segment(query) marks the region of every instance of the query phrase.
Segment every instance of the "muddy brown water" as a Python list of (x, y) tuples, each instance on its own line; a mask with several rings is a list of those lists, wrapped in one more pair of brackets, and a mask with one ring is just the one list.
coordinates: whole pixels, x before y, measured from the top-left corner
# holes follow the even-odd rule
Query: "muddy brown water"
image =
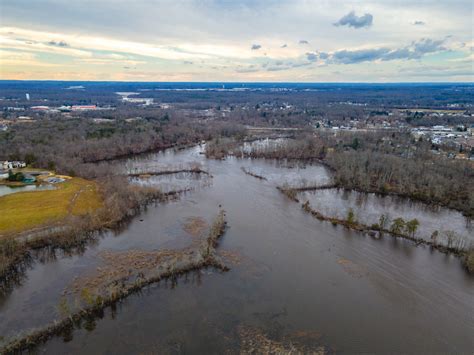
[[(275, 188), (281, 179), (298, 186), (302, 178), (312, 183), (328, 183), (330, 174), (321, 166), (298, 167), (270, 161), (229, 158), (223, 161), (205, 160), (200, 147), (177, 152), (171, 150), (130, 159), (127, 164), (137, 166), (172, 166), (198, 162), (213, 175), (212, 182), (204, 185), (196, 184), (195, 190), (182, 196), (180, 200), (150, 207), (120, 232), (108, 234), (80, 255), (62, 256), (51, 262), (36, 263), (27, 271), (22, 283), (0, 298), (0, 331), (4, 342), (11, 337), (46, 324), (58, 316), (58, 306), (62, 291), (72, 283), (75, 278), (94, 271), (101, 264), (100, 253), (104, 251), (149, 250), (186, 247), (194, 238), (182, 228), (191, 217), (200, 217), (210, 223), (221, 205), (227, 212), (228, 229), (218, 250), (236, 256), (227, 260), (231, 270), (225, 273), (202, 269), (179, 279), (177, 285), (163, 282), (151, 286), (123, 301), (115, 310), (107, 309), (102, 319), (87, 323), (66, 338), (55, 337), (38, 348), (41, 353), (221, 353), (228, 349), (238, 351), (240, 338), (238, 330), (242, 327), (256, 327), (275, 340), (303, 332), (318, 334), (316, 343), (342, 353), (368, 352), (385, 353), (472, 353), (474, 346), (474, 278), (465, 273), (458, 258), (440, 253), (404, 240), (387, 237), (377, 239), (317, 220), (303, 211), (299, 205), (289, 200)], [(268, 182), (260, 180), (241, 172), (242, 166), (269, 176)], [(441, 214), (450, 224), (451, 215)], [(367, 208), (379, 208), (375, 205), (368, 204)]]

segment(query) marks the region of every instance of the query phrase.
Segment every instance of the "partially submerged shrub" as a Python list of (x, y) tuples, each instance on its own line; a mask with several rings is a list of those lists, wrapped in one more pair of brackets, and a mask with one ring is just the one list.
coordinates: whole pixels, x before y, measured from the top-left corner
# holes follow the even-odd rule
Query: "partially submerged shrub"
[(464, 265), (468, 271), (468, 272), (473, 273), (474, 273), (474, 248), (471, 248), (467, 253), (464, 260)]
[(400, 235), (402, 231), (405, 227), (405, 222), (403, 218), (399, 217), (394, 220), (393, 220), (390, 230), (392, 233)]
[(347, 220), (348, 224), (352, 225), (356, 223), (355, 214), (352, 208), (350, 208), (347, 214)]

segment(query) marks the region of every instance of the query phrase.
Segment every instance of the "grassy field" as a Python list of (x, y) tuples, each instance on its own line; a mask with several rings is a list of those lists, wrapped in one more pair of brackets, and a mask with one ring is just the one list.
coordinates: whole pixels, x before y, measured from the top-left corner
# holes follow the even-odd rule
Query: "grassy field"
[(30, 191), (16, 193), (0, 197), (0, 236), (23, 231), (36, 227), (53, 223), (60, 221), (69, 215), (82, 215), (92, 211), (102, 206), (102, 202), (98, 190), (98, 185), (94, 182), (78, 178), (72, 178), (67, 180), (63, 183), (57, 184), (55, 190)]

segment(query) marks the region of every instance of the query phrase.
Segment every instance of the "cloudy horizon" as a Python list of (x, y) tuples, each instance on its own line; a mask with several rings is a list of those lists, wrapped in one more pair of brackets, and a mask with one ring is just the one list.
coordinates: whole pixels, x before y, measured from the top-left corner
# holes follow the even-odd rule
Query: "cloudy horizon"
[(473, 5), (471, 1), (380, 1), (320, 1), (298, 0), (236, 1), (214, 0), (197, 1), (139, 0), (134, 1), (88, 0), (81, 1), (47, 0), (36, 2), (24, 0), (3, 0), (1, 6), (0, 51), (0, 79), (46, 80), (175, 81), (357, 82), (472, 82), (474, 77)]

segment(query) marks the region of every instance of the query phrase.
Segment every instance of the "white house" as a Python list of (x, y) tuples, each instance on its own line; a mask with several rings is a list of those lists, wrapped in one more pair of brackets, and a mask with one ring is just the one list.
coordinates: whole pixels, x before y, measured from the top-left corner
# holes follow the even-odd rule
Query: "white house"
[(21, 168), (25, 168), (26, 167), (26, 163), (22, 161), (4, 161), (2, 164), (2, 168), (5, 169)]

